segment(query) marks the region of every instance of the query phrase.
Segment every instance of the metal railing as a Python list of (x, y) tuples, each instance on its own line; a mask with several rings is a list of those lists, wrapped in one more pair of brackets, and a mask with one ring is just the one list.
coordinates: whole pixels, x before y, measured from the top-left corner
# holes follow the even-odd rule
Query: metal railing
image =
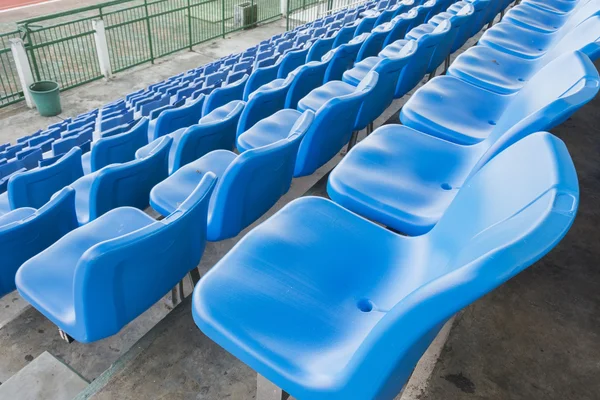
[[(119, 0), (26, 20), (18, 23), (19, 31), (0, 34), (0, 107), (22, 100), (23, 92), (20, 87), (8, 39), (21, 36), (24, 42), (32, 72), (35, 80), (52, 80), (58, 82), (61, 90), (66, 90), (103, 77), (99, 64), (92, 22), (99, 19), (104, 21), (111, 67), (113, 72), (119, 72), (147, 62), (153, 62), (158, 58), (189, 48), (211, 39), (273, 19), (281, 17), (280, 0)], [(235, 18), (236, 9), (243, 5), (250, 8), (243, 18)]]
[(370, 0), (287, 0), (287, 16), (286, 29), (289, 30), (327, 15), (346, 9), (358, 6), (367, 2)]
[(17, 73), (15, 64), (10, 46), (9, 39), (21, 37), (19, 31), (14, 31), (0, 34), (0, 107), (2, 107), (21, 101), (24, 97)]

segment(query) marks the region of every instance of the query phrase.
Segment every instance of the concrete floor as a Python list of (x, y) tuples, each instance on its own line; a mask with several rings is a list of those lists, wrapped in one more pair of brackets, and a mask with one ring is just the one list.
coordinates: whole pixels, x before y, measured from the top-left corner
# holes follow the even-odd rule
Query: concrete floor
[(599, 266), (600, 252), (600, 97), (596, 98), (567, 121), (551, 131), (566, 143), (578, 172), (580, 188), (580, 207), (574, 224), (562, 242), (540, 261), (513, 279), (469, 307), (459, 316), (447, 342), (427, 388), (420, 400), (504, 399), (519, 400), (543, 399), (552, 400), (591, 400), (600, 398), (600, 270)]

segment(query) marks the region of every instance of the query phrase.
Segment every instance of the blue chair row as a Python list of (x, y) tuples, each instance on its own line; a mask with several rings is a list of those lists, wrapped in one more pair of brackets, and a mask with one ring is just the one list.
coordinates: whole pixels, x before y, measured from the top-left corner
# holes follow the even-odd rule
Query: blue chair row
[(569, 50), (540, 68), (514, 95), (501, 95), (451, 76), (434, 78), (414, 94), (402, 109), (401, 120), (406, 126), (383, 126), (351, 150), (330, 176), (328, 190), (331, 200), (310, 197), (296, 200), (249, 233), (203, 277), (194, 290), (192, 312), (196, 324), (209, 337), (295, 398), (328, 399), (393, 399), (402, 388), (423, 353), (449, 317), (540, 259), (560, 241), (574, 221), (580, 195), (574, 166), (564, 143), (549, 133), (536, 131), (556, 126), (597, 94), (600, 76), (586, 54)]

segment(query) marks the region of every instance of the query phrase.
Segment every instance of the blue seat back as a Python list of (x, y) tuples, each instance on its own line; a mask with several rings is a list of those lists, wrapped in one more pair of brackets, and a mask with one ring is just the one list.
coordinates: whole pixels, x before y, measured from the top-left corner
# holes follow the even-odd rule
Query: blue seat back
[(220, 70), (206, 76), (204, 84), (204, 87), (217, 86), (219, 85), (226, 79), (229, 72), (229, 68), (225, 70)]
[(349, 42), (353, 38), (359, 23), (356, 22), (351, 24), (341, 27), (337, 33), (334, 37), (334, 41), (332, 47), (334, 49), (340, 46)]
[[(253, 72), (248, 79), (245, 89), (244, 94), (244, 100), (247, 101), (250, 94), (256, 90), (260, 87), (276, 79), (278, 74), (279, 67), (279, 63), (277, 61), (274, 65), (267, 66), (255, 68)], [(279, 56), (275, 56), (271, 59), (277, 60)]]
[(293, 47), (293, 41), (291, 40), (281, 38), (283, 39), (280, 42), (276, 44), (275, 48), (275, 52), (279, 54), (283, 54), (288, 50)]
[(248, 100), (240, 118), (237, 131), (237, 137), (250, 128), (258, 121), (271, 115), (285, 107), (287, 94), (292, 83), (295, 79), (296, 73), (292, 71), (285, 80), (280, 78), (260, 88), (252, 94)]
[(295, 177), (309, 175), (332, 158), (343, 146), (349, 142), (355, 123), (355, 118), (348, 118), (358, 114), (359, 109), (366, 96), (372, 91), (378, 80), (377, 72), (370, 71), (352, 94), (332, 98), (320, 107), (310, 128), (301, 143), (294, 173)]
[(156, 109), (164, 106), (169, 104), (170, 102), (170, 95), (166, 95), (161, 97), (156, 98), (149, 102), (141, 105), (140, 107), (140, 111), (142, 116), (149, 116), (152, 111)]
[(286, 78), (290, 72), (294, 70), (298, 67), (305, 64), (309, 48), (304, 48), (302, 49), (294, 50), (290, 51), (284, 55), (279, 67), (277, 78)]
[(134, 110), (129, 110), (122, 113), (119, 113), (115, 115), (111, 115), (111, 116), (105, 119), (103, 118), (100, 122), (100, 130), (103, 131), (107, 130), (126, 123), (132, 121), (134, 117)]
[(395, 97), (399, 98), (414, 88), (423, 78), (432, 59), (433, 53), (438, 45), (450, 30), (450, 21), (443, 21), (432, 33), (423, 35), (417, 41), (417, 49), (415, 55), (401, 73), (396, 90)]
[(0, 217), (0, 254), (2, 254), (2, 266), (0, 270), (0, 297), (15, 290), (15, 275), (19, 267), (26, 261), (47, 248), (63, 236), (78, 226), (75, 211), (75, 194), (72, 188), (64, 188), (43, 206), (37, 210), (25, 208), (13, 211)]
[(11, 209), (16, 209), (22, 207), (40, 208), (49, 201), (52, 195), (72, 183), (83, 175), (81, 159), (82, 151), (76, 147), (71, 149), (64, 155), (51, 165), (44, 167), (36, 168), (16, 175), (11, 178), (8, 183), (8, 198)]
[(54, 156), (61, 155), (68, 152), (72, 148), (76, 146), (80, 146), (85, 143), (91, 141), (93, 137), (93, 128), (88, 128), (79, 133), (75, 135), (70, 136), (66, 138), (56, 140), (52, 144), (52, 151)]
[(105, 138), (117, 135), (128, 131), (136, 125), (137, 125), (140, 120), (141, 119), (136, 119), (127, 123), (108, 130), (101, 133), (100, 136), (101, 138)]
[(424, 5), (420, 5), (412, 9), (416, 11), (416, 16), (409, 25), (407, 29), (407, 31), (409, 31), (413, 28), (425, 22), (425, 19), (431, 7), (425, 7)]
[(281, 196), (287, 192), (292, 180), (298, 149), (305, 134), (311, 125), (313, 118), (313, 111), (307, 111), (296, 121), (287, 138), (265, 146), (248, 150), (239, 155), (228, 167), (216, 186), (214, 195), (211, 201), (209, 215), (208, 237), (212, 240), (220, 240), (235, 236), (243, 229), (255, 221), (273, 206)]
[[(214, 174), (207, 173), (192, 194), (168, 217), (125, 235), (99, 243), (87, 250), (79, 262), (73, 283), (75, 287), (75, 314), (81, 318), (87, 332), (108, 332), (105, 336), (117, 333), (125, 324), (138, 316), (158, 301), (190, 271), (198, 265), (204, 250), (206, 241), (206, 222), (208, 205), (216, 180)], [(115, 302), (106, 302), (105, 298), (113, 298)], [(102, 290), (95, 290), (101, 286)]]
[(34, 148), (29, 148), (22, 151), (16, 154), (16, 159), (20, 162), (22, 167), (28, 169), (28, 170), (34, 168), (38, 166), (38, 162), (43, 159), (43, 150), (39, 147)]
[(149, 141), (153, 140), (179, 129), (190, 126), (198, 122), (202, 115), (202, 108), (205, 99), (203, 95), (201, 95), (194, 100), (192, 100), (187, 104), (177, 108), (164, 111), (156, 120), (154, 130), (149, 137)]
[(321, 61), (321, 59), (326, 53), (332, 49), (333, 44), (335, 40), (335, 37), (328, 38), (320, 38), (315, 41), (308, 51), (306, 59), (306, 62), (315, 61)]
[(244, 101), (236, 100), (214, 110), (209, 114), (201, 119), (198, 124), (192, 126), (186, 129), (177, 142), (172, 145), (169, 157), (169, 173), (171, 174), (186, 164), (198, 159), (211, 151), (220, 149), (227, 150), (233, 150), (235, 145), (236, 133), (241, 113), (245, 105)]
[[(494, 129), (484, 141), (484, 145), (488, 149), (473, 169), (474, 173), (488, 161), (503, 150), (525, 136), (540, 130), (548, 130), (568, 119), (572, 114), (596, 95), (600, 86), (600, 78), (594, 65), (587, 56), (579, 51), (567, 53), (548, 64), (527, 82), (525, 86), (512, 97), (510, 104), (503, 112), (498, 121), (492, 121), (495, 125)], [(563, 73), (569, 71), (568, 75)]]
[(475, 15), (472, 19), (471, 27), (470, 31), (465, 32), (465, 36), (471, 37), (478, 33), (488, 22), (488, 15), (490, 14), (490, 10), (493, 6), (493, 2), (490, 0), (467, 0), (467, 2), (473, 5), (475, 9), (474, 11)]
[(241, 80), (252, 72), (251, 69), (248, 71), (230, 72), (227, 77), (224, 83), (224, 85), (228, 85), (232, 84)]
[(227, 85), (220, 88), (216, 88), (206, 99), (203, 106), (202, 115), (205, 116), (217, 108), (227, 104), (235, 100), (242, 100), (244, 92), (245, 86), (248, 80), (248, 75), (244, 75), (242, 79), (232, 84)]
[(415, 41), (411, 40), (402, 48), (397, 57), (382, 59), (371, 69), (378, 74), (378, 79), (372, 90), (365, 99), (359, 110), (355, 128), (359, 130), (364, 128), (382, 114), (390, 105), (394, 98), (396, 85), (402, 71), (416, 54), (417, 45)]
[(324, 78), (324, 82), (328, 82), (334, 80), (341, 80), (344, 72), (352, 67), (356, 59), (358, 53), (364, 41), (367, 38), (368, 34), (353, 38), (350, 42), (339, 47), (326, 54), (323, 58), (324, 62), (328, 62), (328, 66)]
[(99, 170), (91, 185), (89, 199), (90, 221), (115, 208), (127, 206), (143, 209), (149, 205), (149, 193), (153, 186), (168, 177), (168, 155), (172, 139), (168, 136), (156, 141), (156, 145), (146, 157), (121, 164), (113, 164)]
[(141, 118), (135, 125), (125, 132), (112, 136), (102, 138), (96, 141), (91, 150), (90, 160), (91, 172), (97, 171), (106, 166), (111, 164), (128, 162), (135, 158), (135, 151), (148, 143), (148, 132), (149, 120), (146, 118)]
[(369, 33), (374, 27), (379, 15), (375, 15), (377, 16), (371, 16), (365, 17), (359, 22), (354, 34), (354, 38), (364, 33)]
[(396, 10), (395, 10), (391, 8), (387, 9), (384, 9), (379, 16), (376, 21), (374, 25), (376, 27), (380, 26), (382, 24), (389, 22), (394, 17), (395, 13)]
[(327, 62), (314, 61), (306, 64), (298, 69), (295, 73), (295, 77), (292, 82), (287, 93), (285, 104), (285, 108), (296, 109), (298, 102), (314, 89), (322, 85), (324, 80), (325, 73), (328, 66)]
[(409, 27), (417, 17), (418, 15), (416, 11), (411, 10), (410, 12), (400, 15), (394, 18), (390, 23), (392, 24), (392, 28), (385, 40), (383, 44), (383, 48), (394, 42), (401, 39), (404, 39)]
[(386, 23), (386, 24), (378, 26), (373, 29), (370, 34), (365, 40), (359, 50), (356, 58), (355, 62), (359, 62), (368, 57), (375, 56), (382, 50), (384, 42), (391, 31), (392, 27), (392, 23)]

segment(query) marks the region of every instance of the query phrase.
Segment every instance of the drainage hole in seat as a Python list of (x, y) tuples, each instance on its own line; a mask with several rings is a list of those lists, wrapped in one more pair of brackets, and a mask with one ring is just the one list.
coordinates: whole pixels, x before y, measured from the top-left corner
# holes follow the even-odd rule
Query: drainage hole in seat
[(447, 183), (443, 183), (442, 185), (441, 183), (441, 188), (444, 190), (451, 190), (452, 188), (452, 186), (451, 185)]
[(372, 311), (374, 306), (372, 302), (368, 299), (360, 299), (357, 304), (357, 308), (358, 307), (360, 311), (367, 313)]
[(496, 125), (496, 122), (492, 120), (491, 120), (487, 122), (491, 125)]
[(522, 78), (521, 78), (516, 79), (520, 82), (523, 82), (526, 81)]

